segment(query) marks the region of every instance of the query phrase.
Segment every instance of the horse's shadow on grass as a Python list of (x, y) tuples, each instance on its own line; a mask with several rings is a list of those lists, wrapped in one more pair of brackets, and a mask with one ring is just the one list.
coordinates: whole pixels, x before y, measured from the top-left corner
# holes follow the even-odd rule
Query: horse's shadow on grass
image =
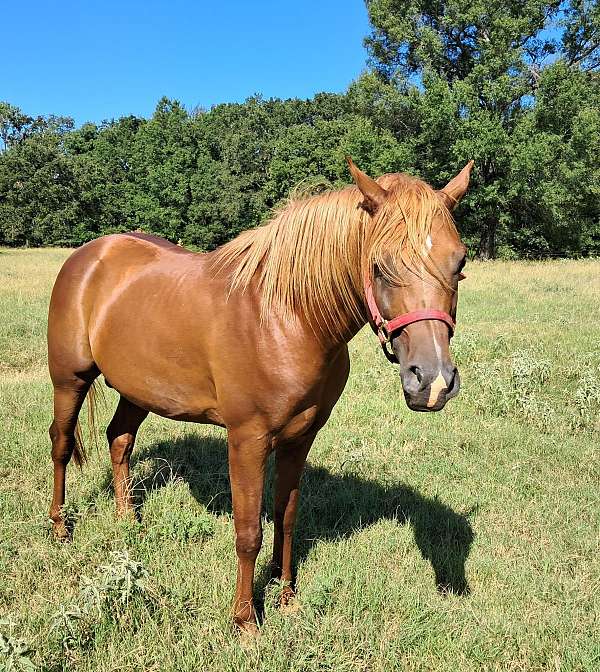
[[(294, 546), (295, 562), (301, 563), (318, 540), (330, 540), (347, 537), (358, 530), (386, 518), (411, 525), (416, 543), (423, 558), (430, 562), (435, 574), (436, 587), (442, 593), (465, 595), (470, 592), (465, 572), (465, 565), (474, 536), (467, 516), (456, 512), (436, 498), (427, 498), (409, 486), (402, 484), (385, 485), (350, 474), (333, 474), (323, 467), (313, 467), (308, 464), (304, 472)], [(139, 453), (131, 463), (144, 478), (136, 488), (136, 497), (143, 513), (143, 501), (149, 492), (164, 486), (175, 475), (187, 482), (195, 499), (215, 514), (232, 512), (227, 462), (227, 448), (225, 439), (190, 434), (181, 439), (154, 443)], [(265, 487), (266, 515), (270, 516), (273, 473), (269, 467)], [(257, 578), (257, 587), (260, 591), (270, 579), (266, 574)]]

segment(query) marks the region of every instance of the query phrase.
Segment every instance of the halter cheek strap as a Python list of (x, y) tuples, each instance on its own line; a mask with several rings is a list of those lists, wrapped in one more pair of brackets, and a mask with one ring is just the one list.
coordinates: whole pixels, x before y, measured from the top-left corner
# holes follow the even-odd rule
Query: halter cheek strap
[(389, 361), (393, 363), (399, 363), (396, 355), (387, 348), (387, 344), (391, 341), (395, 333), (400, 331), (410, 324), (421, 321), (432, 320), (442, 321), (448, 326), (451, 338), (454, 332), (455, 323), (452, 317), (446, 312), (437, 310), (429, 309), (417, 310), (398, 315), (390, 320), (383, 318), (376, 303), (371, 282), (365, 279), (365, 296), (371, 320), (370, 321), (373, 330), (377, 335), (380, 341), (384, 353)]

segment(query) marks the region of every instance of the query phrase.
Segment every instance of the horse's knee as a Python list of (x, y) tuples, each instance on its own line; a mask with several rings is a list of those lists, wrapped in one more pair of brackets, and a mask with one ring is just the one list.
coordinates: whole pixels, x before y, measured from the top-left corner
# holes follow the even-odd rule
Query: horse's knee
[(246, 526), (236, 532), (236, 552), (238, 556), (252, 557), (256, 558), (260, 550), (262, 543), (262, 530), (260, 525), (249, 525), (251, 526)]

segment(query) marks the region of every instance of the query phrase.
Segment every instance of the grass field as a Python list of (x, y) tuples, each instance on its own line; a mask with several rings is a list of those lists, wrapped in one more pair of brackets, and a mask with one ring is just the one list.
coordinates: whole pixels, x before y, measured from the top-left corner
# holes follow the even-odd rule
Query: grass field
[[(233, 529), (223, 433), (211, 428), (150, 418), (140, 432), (133, 469), (142, 523), (114, 520), (110, 463), (103, 440), (84, 470), (69, 468), (67, 513), (75, 526), (73, 543), (61, 545), (50, 538), (47, 516), (52, 481), (47, 429), (51, 419), (51, 390), (45, 366), (45, 319), (51, 285), (67, 250), (1, 250), (0, 259), (0, 670), (249, 670), (422, 671), (515, 670), (600, 670), (600, 347), (600, 261), (470, 264), (461, 291), (458, 332), (453, 347), (463, 380), (461, 395), (440, 414), (413, 414), (404, 406), (397, 370), (386, 362), (372, 334), (365, 330), (350, 344), (353, 363), (349, 385), (310, 454), (297, 530), (298, 599), (284, 614), (274, 607), (278, 587), (267, 584), (272, 535), (269, 505), (265, 510), (265, 543), (258, 562), (257, 600), (264, 600), (264, 622), (258, 642), (244, 648), (232, 631), (228, 615), (236, 578)], [(100, 423), (105, 426), (115, 405), (115, 394), (108, 389)]]

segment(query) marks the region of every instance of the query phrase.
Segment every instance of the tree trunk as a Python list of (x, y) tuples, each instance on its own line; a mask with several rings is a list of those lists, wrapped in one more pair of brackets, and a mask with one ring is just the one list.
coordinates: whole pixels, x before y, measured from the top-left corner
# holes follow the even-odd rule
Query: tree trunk
[(487, 260), (495, 258), (496, 250), (496, 235), (498, 224), (498, 220), (496, 216), (491, 216), (485, 219), (482, 229), (477, 257), (482, 260)]

